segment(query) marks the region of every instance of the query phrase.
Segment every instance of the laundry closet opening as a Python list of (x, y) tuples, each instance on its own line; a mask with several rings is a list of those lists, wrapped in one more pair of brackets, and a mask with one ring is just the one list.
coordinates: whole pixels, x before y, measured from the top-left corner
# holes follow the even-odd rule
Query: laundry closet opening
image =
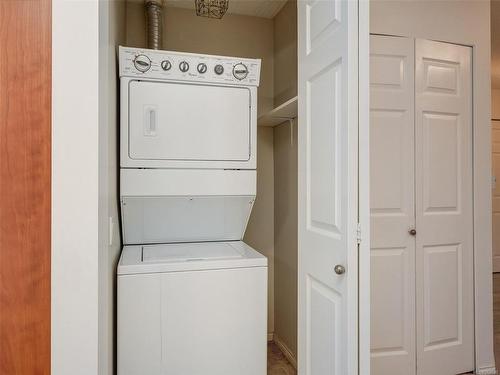
[(474, 371), (474, 256), (473, 233), (473, 133), (472, 47), (415, 38), (372, 35), (370, 42), (370, 100), (371, 272), (371, 370), (373, 375), (409, 375), (458, 374)]
[[(230, 2), (229, 11), (220, 19), (197, 16), (192, 2), (167, 1), (163, 2), (162, 20), (163, 25), (161, 50), (254, 59), (261, 59), (260, 84), (257, 90), (257, 188), (256, 198), (246, 228), (243, 241), (268, 258), (268, 303), (267, 321), (269, 346), (268, 355), (270, 362), (269, 374), (285, 370), (291, 374), (295, 372), (297, 353), (297, 128), (297, 50), (297, 2), (292, 0), (265, 2)], [(184, 108), (171, 108), (168, 117), (175, 118), (184, 109), (191, 111), (197, 123), (204, 124), (203, 116), (195, 114), (209, 107), (239, 105), (245, 101), (245, 90), (239, 90), (240, 100), (231, 93), (206, 91), (206, 96), (191, 93), (184, 87), (181, 93), (187, 102)], [(125, 37), (122, 46), (147, 49), (147, 29), (144, 1), (126, 1)], [(158, 159), (174, 159), (185, 152), (185, 148), (167, 137), (155, 144), (153, 139), (144, 137), (144, 143), (130, 151), (131, 164), (139, 163), (146, 153), (157, 152)], [(223, 155), (220, 147), (203, 151), (213, 153), (213, 160), (244, 161), (247, 156), (238, 152), (250, 141), (246, 129), (225, 129), (235, 133), (233, 139), (237, 139), (240, 144), (234, 151)], [(159, 92), (160, 97), (167, 98), (169, 87), (159, 87), (153, 83), (148, 87), (143, 83), (129, 89), (130, 95), (136, 95), (142, 113), (152, 89)], [(213, 143), (221, 140), (220, 134), (213, 135), (206, 128), (202, 134), (191, 134), (197, 142), (208, 139)], [(153, 107), (147, 119), (150, 123), (156, 120)], [(134, 201), (127, 204), (127, 210), (135, 210)], [(154, 124), (143, 131), (155, 132)], [(243, 123), (248, 118), (236, 118), (236, 122)], [(250, 325), (253, 316), (246, 316)], [(184, 128), (186, 134), (192, 130)], [(219, 112), (221, 118), (227, 116)]]

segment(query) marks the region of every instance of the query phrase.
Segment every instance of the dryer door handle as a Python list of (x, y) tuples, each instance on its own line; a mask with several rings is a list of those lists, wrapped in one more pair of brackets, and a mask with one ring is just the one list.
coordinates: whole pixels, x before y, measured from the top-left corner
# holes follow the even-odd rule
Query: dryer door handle
[(146, 136), (153, 137), (157, 135), (157, 110), (156, 106), (151, 106), (149, 105), (144, 107), (144, 136)]

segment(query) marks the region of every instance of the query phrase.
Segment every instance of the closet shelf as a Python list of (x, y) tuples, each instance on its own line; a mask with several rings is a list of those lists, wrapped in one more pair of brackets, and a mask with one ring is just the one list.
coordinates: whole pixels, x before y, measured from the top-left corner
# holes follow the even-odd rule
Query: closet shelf
[(273, 127), (278, 125), (288, 120), (293, 119), (297, 117), (297, 104), (298, 100), (297, 95), (291, 99), (287, 101), (279, 106), (264, 114), (258, 117), (258, 126), (266, 126)]

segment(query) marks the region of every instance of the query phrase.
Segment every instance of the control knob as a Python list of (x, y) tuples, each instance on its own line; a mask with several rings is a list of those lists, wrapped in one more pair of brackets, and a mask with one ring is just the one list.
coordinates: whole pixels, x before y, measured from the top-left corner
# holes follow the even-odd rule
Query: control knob
[(201, 74), (203, 74), (207, 72), (207, 65), (204, 63), (199, 63), (197, 66), (197, 71)]
[(184, 61), (183, 61), (179, 63), (179, 68), (181, 72), (187, 72), (189, 70), (189, 66), (188, 62)]
[(247, 67), (242, 63), (237, 63), (239, 64), (234, 65), (233, 70), (233, 75), (236, 79), (241, 80), (245, 79), (247, 76), (249, 72)]
[(172, 66), (170, 61), (168, 60), (163, 60), (161, 63), (161, 68), (165, 71), (166, 71), (170, 70)]
[(218, 75), (219, 75), (223, 74), (224, 70), (224, 68), (221, 64), (217, 64), (214, 68), (214, 72)]
[(148, 71), (151, 67), (151, 60), (145, 55), (140, 54), (142, 55), (137, 55), (133, 61), (135, 68), (139, 71), (143, 73)]

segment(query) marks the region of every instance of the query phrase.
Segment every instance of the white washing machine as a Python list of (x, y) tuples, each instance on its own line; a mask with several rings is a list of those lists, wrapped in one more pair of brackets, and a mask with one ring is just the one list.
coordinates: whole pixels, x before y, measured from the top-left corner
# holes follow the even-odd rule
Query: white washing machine
[(267, 338), (267, 259), (242, 241), (256, 195), (256, 121), (257, 89), (260, 73), (260, 60), (145, 50), (120, 47), (121, 114), (120, 187), (122, 227), (124, 245), (118, 267), (117, 351), (118, 355), (118, 375), (265, 375)]
[(125, 246), (118, 270), (118, 332), (119, 374), (138, 374), (247, 375), (266, 374), (267, 284), (267, 259), (241, 241), (227, 242), (186, 243), (159, 245)]

